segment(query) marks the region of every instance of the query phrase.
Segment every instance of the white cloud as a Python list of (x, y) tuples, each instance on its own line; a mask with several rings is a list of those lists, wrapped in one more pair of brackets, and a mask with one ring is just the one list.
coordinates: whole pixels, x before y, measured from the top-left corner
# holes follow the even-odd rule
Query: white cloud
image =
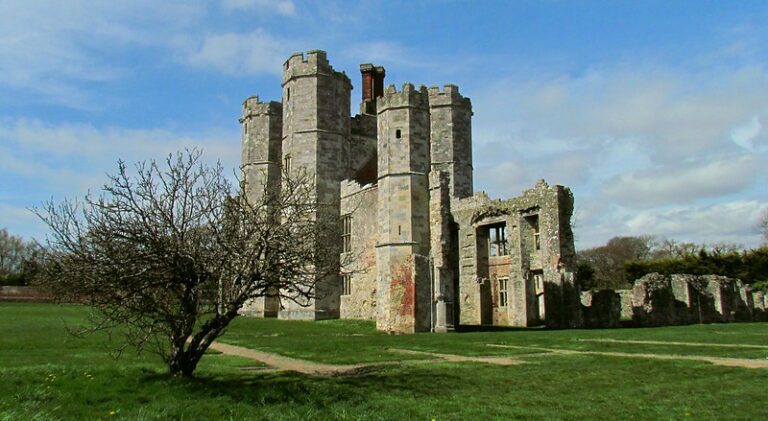
[(736, 201), (702, 207), (679, 207), (666, 210), (650, 210), (638, 213), (626, 221), (626, 225), (630, 232), (634, 234), (648, 233), (662, 237), (666, 237), (690, 241), (747, 243), (750, 247), (759, 243), (759, 235), (755, 230), (755, 225), (765, 205), (757, 201)]
[(34, 120), (0, 120), (0, 172), (4, 178), (17, 180), (17, 185), (7, 187), (3, 193), (5, 202), (14, 202), (31, 198), (40, 201), (51, 196), (79, 196), (89, 189), (98, 189), (105, 180), (104, 174), (115, 172), (117, 159), (121, 159), (130, 164), (145, 159), (163, 159), (169, 154), (182, 149), (196, 147), (204, 150), (204, 158), (209, 163), (219, 160), (228, 171), (237, 167), (239, 162), (239, 133), (237, 129), (231, 131), (213, 130), (191, 136), (164, 129), (144, 129), (100, 128), (87, 124), (71, 124), (53, 125)]
[[(576, 236), (579, 248), (596, 246), (617, 235), (660, 235), (700, 242), (728, 241), (756, 245), (760, 241), (750, 228), (756, 223), (755, 211), (767, 198), (760, 186), (768, 182), (768, 134), (764, 129), (768, 116), (768, 70), (754, 63), (696, 68), (627, 63), (593, 68), (581, 74), (538, 73), (526, 80), (512, 78), (497, 80), (473, 95), (476, 190), (487, 189), (494, 196), (516, 196), (538, 178), (572, 187), (576, 202)], [(717, 218), (722, 218), (722, 225), (715, 228)]]
[(194, 66), (205, 67), (211, 67), (225, 73), (232, 74), (252, 74), (265, 73), (280, 75), (282, 71), (281, 65), (289, 53), (288, 43), (272, 36), (264, 30), (260, 28), (250, 33), (234, 33), (212, 34), (205, 36), (200, 44), (187, 52), (186, 61)]
[(86, 85), (118, 79), (130, 70), (104, 58), (129, 45), (162, 45), (170, 34), (187, 24), (198, 16), (202, 6), (178, 1), (157, 2), (146, 0), (126, 2), (96, 2), (81, 0), (56, 1), (52, 0), (22, 2), (0, 1), (0, 75), (0, 87), (12, 92), (14, 97), (19, 98), (21, 93), (39, 103), (52, 103), (80, 109), (92, 109), (97, 102)]
[(604, 187), (605, 193), (620, 204), (643, 208), (673, 203), (686, 203), (699, 198), (715, 197), (737, 193), (755, 183), (758, 175), (762, 173), (768, 162), (749, 155), (732, 158), (692, 164), (682, 163), (676, 166), (665, 166), (621, 174), (608, 181)]
[(672, 238), (677, 240), (711, 244), (723, 242), (741, 244), (747, 247), (755, 247), (761, 243), (761, 238), (755, 227), (761, 212), (768, 208), (766, 201), (752, 200), (738, 200), (701, 206), (676, 206), (638, 210), (622, 208), (607, 204), (590, 204), (585, 208), (579, 208), (577, 196), (576, 228), (577, 248), (584, 249), (604, 244), (610, 237), (619, 236), (652, 235), (662, 238)]
[(296, 9), (294, 3), (290, 0), (224, 0), (222, 4), (223, 9), (228, 12), (239, 11), (260, 11), (275, 12), (282, 15), (291, 16), (295, 15)]

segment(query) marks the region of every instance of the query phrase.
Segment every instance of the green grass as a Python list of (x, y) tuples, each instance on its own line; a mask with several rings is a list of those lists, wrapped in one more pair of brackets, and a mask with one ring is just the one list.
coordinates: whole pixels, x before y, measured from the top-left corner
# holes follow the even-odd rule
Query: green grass
[[(696, 361), (668, 361), (588, 355), (520, 356), (527, 364), (507, 366), (467, 363), (438, 363), (376, 367), (360, 376), (322, 377), (241, 369), (260, 365), (253, 361), (217, 354), (204, 357), (194, 379), (171, 378), (157, 357), (128, 351), (117, 361), (108, 354), (108, 338), (101, 334), (78, 338), (67, 335), (63, 327), (82, 325), (88, 312), (86, 307), (37, 304), (0, 304), (0, 419), (258, 419), (575, 419), (579, 418), (698, 419), (763, 419), (768, 401), (764, 390), (768, 377), (768, 369), (727, 368)], [(488, 343), (584, 350), (719, 356), (766, 359), (768, 350), (603, 343), (578, 341), (594, 338), (768, 345), (768, 324), (702, 325), (648, 329), (581, 330), (521, 330), (392, 336), (376, 332), (371, 323), (350, 321), (294, 322), (238, 318), (221, 341), (322, 362), (346, 363), (419, 358), (387, 352), (390, 347), (468, 355), (521, 355), (531, 351), (488, 347)]]

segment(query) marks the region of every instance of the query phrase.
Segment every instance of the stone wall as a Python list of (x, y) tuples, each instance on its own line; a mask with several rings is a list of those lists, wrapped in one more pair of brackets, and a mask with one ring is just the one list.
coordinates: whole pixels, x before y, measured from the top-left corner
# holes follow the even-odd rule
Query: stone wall
[[(704, 276), (680, 274), (668, 276), (653, 273), (646, 275), (635, 282), (631, 290), (611, 290), (589, 291), (582, 294), (582, 309), (586, 327), (611, 327), (619, 325), (648, 326), (679, 325), (697, 323), (748, 321), (759, 321), (765, 319), (765, 294), (761, 291), (753, 291), (739, 280), (713, 275)], [(617, 318), (616, 299), (620, 310)]]
[(0, 286), (0, 301), (15, 301), (38, 302), (46, 302), (52, 300), (51, 296), (41, 291), (37, 288), (32, 286)]
[(346, 273), (350, 278), (351, 289), (348, 294), (341, 296), (340, 318), (376, 320), (376, 295), (377, 291), (376, 278), (376, 245), (378, 241), (377, 205), (378, 197), (378, 188), (374, 185), (361, 186), (353, 181), (344, 181), (342, 185), (341, 192), (342, 196), (341, 203), (342, 215), (349, 215), (352, 219), (351, 241), (350, 252), (342, 254), (342, 273)]
[[(459, 227), (460, 264), (458, 308), (461, 324), (498, 324), (516, 326), (529, 326), (541, 323), (554, 327), (575, 327), (581, 324), (579, 293), (574, 276), (575, 256), (570, 220), (573, 208), (573, 198), (569, 190), (561, 186), (549, 186), (542, 179), (535, 187), (524, 192), (522, 196), (506, 200), (491, 200), (483, 192), (453, 203), (452, 214)], [(488, 256), (488, 227), (504, 224), (506, 228), (508, 255), (494, 258)], [(498, 303), (499, 279), (508, 278), (507, 305), (502, 308)]]

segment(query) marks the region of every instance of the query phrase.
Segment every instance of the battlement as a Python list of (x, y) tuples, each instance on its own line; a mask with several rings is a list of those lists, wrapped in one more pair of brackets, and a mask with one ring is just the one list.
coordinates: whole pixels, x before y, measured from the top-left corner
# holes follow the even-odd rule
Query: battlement
[(439, 86), (431, 86), (428, 90), (430, 107), (441, 106), (458, 106), (471, 107), (471, 102), (469, 98), (464, 97), (460, 94), (458, 86), (451, 84), (445, 84), (442, 92)]
[(283, 63), (283, 82), (284, 84), (290, 80), (299, 77), (317, 75), (324, 75), (333, 77), (344, 81), (351, 86), (351, 81), (344, 72), (338, 72), (333, 69), (327, 58), (327, 53), (322, 50), (310, 50), (306, 54), (299, 52), (293, 54)]
[(379, 114), (387, 109), (408, 107), (427, 108), (429, 103), (428, 98), (428, 92), (426, 87), (422, 84), (417, 90), (412, 83), (404, 83), (400, 92), (396, 89), (395, 85), (388, 85), (384, 90), (383, 96), (378, 100), (377, 113)]
[(243, 115), (241, 122), (247, 118), (260, 115), (282, 115), (282, 103), (274, 101), (266, 102), (261, 102), (258, 96), (252, 96), (243, 101)]

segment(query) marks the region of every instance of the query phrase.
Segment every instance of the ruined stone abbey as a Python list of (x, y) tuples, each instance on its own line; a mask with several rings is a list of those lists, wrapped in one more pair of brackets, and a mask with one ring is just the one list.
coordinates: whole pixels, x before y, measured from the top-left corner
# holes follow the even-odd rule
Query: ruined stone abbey
[(532, 326), (541, 324), (564, 327), (581, 324), (580, 298), (574, 277), (576, 252), (570, 223), (574, 200), (568, 187), (547, 185), (543, 180), (517, 198), (497, 200), (473, 191), (471, 101), (453, 85), (425, 88), (406, 83), (400, 90), (384, 84), (385, 68), (364, 64), (360, 66), (362, 99), (359, 115), (350, 116), (351, 81), (346, 74), (334, 70), (323, 50), (291, 55), (283, 65), (282, 102), (261, 102), (258, 97), (250, 97), (243, 103), (242, 167), (249, 194), (262, 194), (265, 188), (280, 187), (282, 170), (304, 169), (314, 174), (316, 200), (324, 205), (316, 217), (340, 219), (342, 232), (325, 246), (337, 249), (339, 257), (354, 253), (354, 262), (343, 266), (338, 274), (317, 279), (315, 299), (306, 307), (270, 296), (250, 302), (244, 313), (265, 317), (300, 319), (355, 318), (375, 320), (379, 330), (398, 333), (451, 330), (460, 325)]

